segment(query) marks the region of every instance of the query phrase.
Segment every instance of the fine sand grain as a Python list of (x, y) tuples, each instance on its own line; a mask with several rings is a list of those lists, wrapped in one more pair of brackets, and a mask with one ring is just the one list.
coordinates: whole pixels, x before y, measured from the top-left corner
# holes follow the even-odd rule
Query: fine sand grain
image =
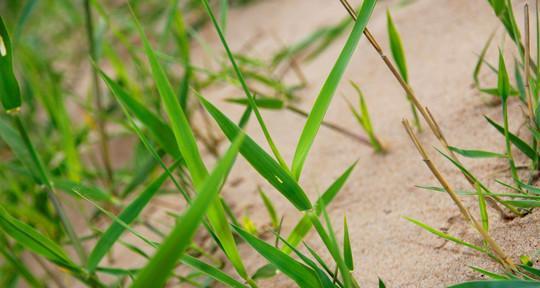
[[(400, 122), (403, 117), (411, 117), (409, 106), (399, 85), (364, 38), (346, 72), (344, 80), (351, 79), (361, 86), (366, 96), (376, 131), (390, 149), (387, 155), (374, 155), (371, 149), (322, 127), (306, 163), (301, 182), (313, 200), (343, 171), (357, 159), (358, 164), (348, 183), (328, 209), (338, 234), (342, 234), (342, 218), (347, 214), (356, 264), (355, 274), (363, 287), (376, 287), (377, 277), (384, 279), (389, 287), (440, 287), (460, 281), (479, 278), (479, 274), (472, 272), (468, 265), (476, 265), (490, 269), (498, 269), (497, 265), (483, 256), (437, 238), (404, 220), (402, 216), (409, 216), (475, 243), (480, 243), (480, 239), (460, 217), (457, 209), (445, 194), (422, 190), (414, 185), (437, 185), (403, 130)], [(472, 73), (478, 54), (492, 30), (500, 24), (485, 1), (455, 0), (417, 0), (401, 6), (397, 1), (380, 1), (368, 27), (388, 52), (385, 9), (390, 8), (401, 34), (407, 58), (411, 83), (420, 100), (431, 109), (451, 145), (464, 148), (504, 151), (504, 139), (483, 119), (485, 114), (501, 122), (500, 106), (488, 105), (489, 99), (472, 88)], [(320, 26), (337, 23), (347, 15), (337, 0), (268, 0), (240, 9), (233, 9), (229, 17), (228, 39), (235, 51), (259, 35), (248, 54), (267, 59), (280, 47), (277, 37), (286, 43), (294, 43)], [(267, 224), (268, 217), (257, 194), (256, 187), (263, 186), (285, 217), (284, 231), (289, 232), (298, 216), (292, 206), (252, 171), (250, 166), (240, 160), (230, 179), (242, 180), (239, 185), (225, 187), (224, 197), (234, 204), (236, 213), (249, 215), (258, 225)], [(538, 213), (510, 222), (502, 222), (495, 212), (490, 210), (492, 235), (514, 258), (522, 254), (534, 254), (538, 246)], [(302, 108), (308, 111), (346, 39), (341, 38), (316, 60), (301, 65), (310, 86), (299, 94)], [(305, 120), (287, 111), (263, 113), (270, 130), (285, 158), (290, 160)], [(325, 119), (361, 133), (341, 96), (356, 99), (347, 81), (343, 81)], [(493, 187), (494, 179), (507, 177), (505, 160), (463, 160), (466, 166)], [(240, 90), (223, 87), (205, 95), (236, 120), (243, 108), (222, 102), (223, 98), (242, 95)], [(432, 156), (454, 188), (469, 189), (468, 184), (458, 171), (433, 150), (429, 149)], [(523, 122), (518, 101), (511, 101), (511, 129), (517, 130)], [(252, 273), (264, 262), (256, 253), (243, 253)], [(262, 287), (290, 287), (292, 283), (283, 277), (262, 282)], [(251, 121), (248, 131), (263, 147), (265, 142), (256, 121)], [(222, 51), (214, 30), (208, 27), (203, 34), (216, 50)], [(427, 148), (439, 145), (428, 130), (418, 136)], [(480, 79), (493, 83), (495, 76), (485, 68)], [(322, 244), (314, 233), (306, 240), (319, 248)], [(496, 50), (493, 46), (487, 58), (496, 64)], [(476, 213), (474, 200), (467, 198), (466, 203)], [(203, 59), (202, 52), (193, 58)], [(243, 245), (244, 252), (251, 248)]]

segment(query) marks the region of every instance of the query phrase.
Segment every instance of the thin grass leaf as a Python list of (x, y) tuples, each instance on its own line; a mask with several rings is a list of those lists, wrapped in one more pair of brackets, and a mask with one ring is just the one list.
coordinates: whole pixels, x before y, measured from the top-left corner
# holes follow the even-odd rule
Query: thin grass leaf
[(44, 236), (32, 227), (14, 218), (5, 210), (4, 206), (0, 206), (0, 228), (8, 235), (17, 241), (17, 242), (33, 252), (46, 258), (51, 261), (68, 269), (78, 271), (76, 264), (72, 262), (72, 261), (63, 249), (50, 239)]
[(399, 70), (400, 74), (405, 82), (408, 82), (408, 74), (406, 60), (401, 38), (397, 29), (394, 23), (389, 10), (386, 11), (387, 20), (387, 24), (389, 40), (391, 51), (392, 56)]
[(505, 141), (506, 153), (510, 168), (512, 177), (515, 181), (519, 181), (519, 177), (516, 169), (514, 160), (512, 154), (511, 145), (511, 141), (509, 138), (508, 110), (508, 104), (507, 102), (509, 94), (510, 88), (510, 83), (503, 56), (501, 51), (499, 51), (499, 64), (498, 83), (497, 85), (499, 93), (502, 99), (502, 107), (503, 121)]
[(449, 288), (506, 288), (510, 287), (515, 288), (540, 288), (540, 283), (536, 281), (514, 280), (487, 280), (485, 281), (475, 281), (467, 282), (455, 285), (449, 286)]
[[(192, 130), (185, 114), (179, 103), (179, 102), (165, 73), (158, 61), (157, 57), (136, 17), (133, 17), (143, 43), (146, 55), (150, 63), (152, 74), (166, 111), (169, 117), (174, 135), (180, 151), (190, 172), (196, 190), (199, 191), (208, 174), (207, 170), (202, 159)], [(247, 278), (248, 276), (238, 251), (223, 208), (218, 198), (216, 198), (208, 210), (208, 219), (216, 234), (225, 253), (237, 271), (243, 278)]]
[[(275, 98), (263, 97), (256, 97), (254, 100), (256, 104), (257, 107), (265, 109), (276, 110), (280, 110), (284, 108), (285, 104), (283, 100)], [(225, 101), (232, 103), (244, 105), (249, 105), (248, 99), (244, 98), (229, 98)]]
[(233, 143), (229, 149), (218, 163), (213, 171), (203, 183), (197, 195), (185, 213), (177, 219), (177, 223), (173, 229), (161, 244), (155, 254), (142, 270), (138, 274), (132, 286), (133, 287), (162, 287), (165, 283), (170, 273), (175, 266), (177, 262), (191, 242), (191, 240), (211, 203), (216, 199), (226, 175), (232, 166), (243, 138), (241, 134)]
[(540, 187), (535, 186), (524, 183), (520, 181), (519, 184), (521, 188), (525, 188), (527, 190), (531, 193), (540, 195)]
[(525, 208), (535, 208), (540, 207), (540, 200), (505, 200), (504, 202), (508, 204), (516, 207)]
[(207, 0), (201, 0), (209, 16), (227, 53), (229, 60), (246, 96), (250, 106), (254, 113), (264, 135), (274, 155), (282, 167), (288, 171), (289, 169), (285, 161), (281, 155), (267, 128), (265, 123), (260, 113), (253, 97), (241, 71), (240, 70), (232, 53), (221, 29), (213, 13)]
[(487, 151), (481, 150), (471, 150), (461, 149), (456, 147), (450, 146), (447, 147), (452, 151), (461, 155), (465, 157), (472, 158), (507, 158), (507, 156), (506, 155), (494, 152)]
[[(283, 167), (282, 167), (247, 135), (239, 151), (243, 156), (259, 173), (263, 177), (293, 204), (297, 208), (302, 211), (309, 209), (312, 207), (310, 202), (306, 194), (298, 184)], [(241, 132), (240, 128), (212, 104), (202, 97), (199, 97), (199, 99), (206, 110), (215, 120), (227, 138), (233, 139)]]
[(381, 288), (386, 288), (386, 286), (384, 282), (381, 278), (378, 278), (378, 287)]
[(12, 44), (6, 27), (3, 18), (0, 16), (0, 75), (3, 75), (0, 78), (0, 100), (4, 109), (9, 113), (15, 113), (20, 109), (21, 103), (21, 97), (18, 83), (13, 71), (13, 67)]
[(271, 200), (262, 189), (263, 188), (258, 188), (259, 192), (261, 199), (262, 199), (265, 206), (270, 217), (272, 225), (272, 227), (276, 228), (279, 226), (279, 222), (276, 210)]
[(479, 184), (475, 182), (475, 187), (477, 192), (479, 205), (480, 215), (482, 225), (484, 230), (487, 232), (489, 231), (489, 219), (486, 202), (483, 190)]
[(273, 264), (281, 271), (294, 281), (301, 287), (322, 287), (316, 274), (313, 270), (284, 253), (278, 249), (255, 237), (254, 236), (238, 227), (234, 227), (236, 232), (253, 248), (264, 257)]
[(373, 10), (376, 4), (376, 0), (366, 0), (363, 3), (353, 28), (337, 60), (322, 87), (309, 115), (297, 144), (292, 164), (292, 174), (296, 180), (300, 178), (301, 172), (310, 149), (314, 141), (337, 87), (356, 48)]
[[(524, 141), (517, 136), (510, 132), (508, 132), (508, 138), (512, 143), (515, 146), (528, 157), (531, 159), (534, 159), (536, 154), (533, 148), (532, 148)], [(484, 116), (489, 123), (498, 131), (502, 134), (504, 135), (505, 131), (505, 129), (487, 116)]]
[(475, 245), (450, 235), (421, 222), (412, 218), (407, 217), (403, 217), (407, 220), (418, 226), (431, 233), (437, 236), (452, 242), (465, 246), (482, 253), (489, 253), (483, 248)]
[(478, 60), (475, 66), (473, 74), (473, 79), (476, 86), (479, 87), (480, 83), (479, 79), (478, 77), (484, 62), (485, 56), (493, 39), (495, 35), (495, 31), (493, 31), (486, 42), (481, 51), (478, 57)]
[(346, 217), (344, 217), (344, 229), (343, 244), (343, 248), (344, 260), (349, 270), (353, 271), (354, 269), (354, 263), (353, 259), (352, 252), (349, 235), (349, 231)]
[(500, 280), (504, 280), (509, 279), (509, 277), (505, 275), (495, 273), (478, 267), (472, 266), (471, 265), (471, 269), (472, 269), (475, 271), (487, 276), (492, 279)]
[(60, 180), (55, 180), (54, 183), (55, 187), (63, 191), (68, 194), (75, 195), (72, 191), (76, 188), (82, 194), (86, 197), (95, 201), (107, 202), (112, 204), (119, 202), (112, 195), (96, 187), (87, 186), (79, 183), (74, 182), (69, 180), (62, 179)]

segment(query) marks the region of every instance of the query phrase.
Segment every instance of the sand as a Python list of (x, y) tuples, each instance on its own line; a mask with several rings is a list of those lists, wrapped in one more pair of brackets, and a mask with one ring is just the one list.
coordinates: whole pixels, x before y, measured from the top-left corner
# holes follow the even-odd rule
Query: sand
[[(458, 211), (447, 195), (423, 190), (414, 185), (437, 185), (403, 130), (400, 120), (411, 115), (402, 90), (364, 38), (347, 70), (344, 80), (351, 79), (361, 86), (366, 96), (376, 131), (391, 150), (385, 155), (376, 155), (369, 148), (325, 128), (320, 129), (300, 182), (313, 200), (356, 159), (359, 163), (344, 189), (328, 208), (337, 231), (341, 236), (343, 215), (347, 215), (356, 265), (355, 275), (363, 287), (376, 287), (378, 277), (384, 279), (389, 287), (439, 287), (469, 279), (477, 279), (481, 276), (471, 270), (468, 264), (498, 270), (497, 265), (482, 255), (441, 240), (404, 220), (404, 216), (416, 218), (438, 228), (445, 228), (451, 233), (474, 243), (480, 243), (480, 238), (460, 217)], [(452, 0), (442, 1), (417, 0), (402, 7), (397, 1), (381, 1), (367, 26), (388, 52), (385, 9), (390, 8), (401, 34), (407, 58), (411, 83), (420, 100), (431, 109), (451, 145), (471, 149), (482, 149), (502, 152), (504, 148), (503, 138), (484, 120), (483, 114), (501, 122), (500, 106), (489, 105), (490, 99), (472, 87), (472, 73), (477, 56), (489, 35), (499, 24), (486, 1)], [(252, 49), (251, 55), (268, 59), (279, 46), (270, 35), (274, 34), (287, 43), (294, 43), (321, 25), (334, 24), (347, 15), (337, 0), (269, 0), (232, 10), (229, 19), (228, 38), (233, 50), (239, 49), (255, 35), (263, 33)], [(248, 215), (259, 225), (266, 225), (269, 219), (255, 190), (258, 185), (264, 187), (285, 218), (284, 231), (290, 231), (298, 214), (291, 205), (252, 170), (249, 165), (241, 161), (234, 170), (231, 179), (242, 179), (239, 185), (226, 187), (223, 196), (235, 205), (235, 213)], [(538, 247), (538, 213), (510, 222), (502, 222), (494, 211), (490, 211), (492, 235), (514, 259), (521, 254), (533, 255)], [(262, 113), (270, 130), (285, 158), (290, 161), (305, 119), (286, 111)], [(316, 60), (301, 65), (310, 86), (299, 94), (302, 108), (309, 110), (345, 40), (343, 36)], [(347, 81), (343, 81), (325, 119), (362, 133), (341, 96), (356, 99)], [(504, 160), (462, 160), (478, 176), (492, 187), (496, 178), (505, 179), (508, 173), (503, 169), (508, 166)], [(205, 94), (235, 120), (240, 116), (241, 108), (219, 100), (227, 97), (241, 95), (239, 90), (224, 87)], [(431, 148), (430, 154), (454, 188), (469, 189), (463, 176)], [(510, 104), (511, 128), (515, 131), (523, 122), (520, 104), (513, 99)], [(244, 258), (251, 272), (264, 261), (249, 248), (243, 245)], [(288, 279), (280, 277), (262, 283), (261, 287), (294, 287)], [(258, 126), (254, 120), (248, 127), (248, 133), (260, 143), (266, 143)], [(212, 28), (208, 26), (203, 35), (217, 50), (221, 47)], [(439, 145), (430, 132), (423, 132), (419, 138), (428, 147)], [(493, 83), (495, 76), (485, 68), (481, 75), (482, 82)], [(317, 235), (311, 233), (307, 242), (321, 249)], [(491, 49), (487, 57), (496, 64), (496, 49)], [(475, 211), (476, 202), (469, 198), (465, 203)], [(518, 156), (518, 161), (525, 163), (523, 158)]]

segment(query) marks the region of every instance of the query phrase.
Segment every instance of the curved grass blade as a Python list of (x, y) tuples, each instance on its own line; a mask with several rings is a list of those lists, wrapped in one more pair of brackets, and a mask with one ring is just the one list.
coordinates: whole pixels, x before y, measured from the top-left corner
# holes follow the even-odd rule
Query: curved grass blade
[(259, 193), (262, 200), (267, 210), (271, 220), (272, 226), (275, 230), (279, 225), (279, 222), (276, 210), (271, 200), (262, 189), (263, 188), (259, 188)]
[(452, 151), (465, 157), (472, 158), (507, 158), (507, 156), (503, 154), (488, 151), (478, 150), (471, 150), (461, 149), (456, 147), (450, 146), (447, 147)]
[(366, 0), (363, 3), (352, 31), (335, 64), (322, 87), (309, 115), (298, 142), (292, 164), (292, 174), (296, 179), (300, 178), (301, 172), (308, 154), (327, 111), (333, 96), (351, 58), (356, 48), (373, 10), (376, 4), (376, 0)]
[(485, 56), (494, 37), (496, 33), (493, 31), (486, 42), (478, 56), (478, 60), (475, 66), (473, 74), (473, 79), (476, 86), (476, 87), (480, 87), (480, 82), (478, 77), (484, 62)]
[[(258, 145), (247, 135), (239, 151), (249, 163), (271, 184), (297, 208), (302, 211), (312, 208), (311, 204), (308, 198), (302, 189), (294, 179), (274, 160)], [(231, 140), (235, 138), (242, 130), (237, 126), (212, 104), (202, 97), (198, 97), (207, 111), (214, 119), (220, 127), (224, 134)]]
[(249, 104), (255, 115), (263, 133), (274, 155), (280, 164), (284, 169), (289, 170), (287, 165), (280, 153), (268, 130), (260, 113), (254, 99), (246, 82), (243, 75), (238, 66), (220, 27), (213, 13), (207, 0), (201, 0), (209, 16), (227, 53), (227, 55), (233, 67), (235, 73), (241, 85), (249, 103)]
[(294, 281), (301, 287), (321, 287), (321, 285), (315, 271), (294, 259), (278, 249), (270, 245), (238, 227), (234, 227), (235, 231), (253, 248), (285, 274)]
[(455, 285), (449, 286), (449, 288), (506, 288), (510, 287), (515, 288), (540, 288), (540, 283), (536, 281), (514, 280), (488, 280), (486, 281), (475, 281), (467, 282)]
[(354, 263), (353, 259), (351, 246), (350, 244), (349, 231), (346, 217), (344, 217), (344, 227), (343, 246), (344, 260), (349, 270), (352, 271), (354, 270)]
[(211, 203), (216, 199), (226, 175), (234, 163), (235, 158), (243, 139), (243, 135), (239, 135), (234, 141), (229, 149), (218, 163), (213, 171), (203, 183), (197, 195), (187, 210), (177, 221), (176, 225), (159, 247), (156, 253), (142, 270), (138, 274), (132, 286), (133, 287), (162, 287), (165, 283), (170, 273), (185, 250), (191, 242), (191, 240)]
[(465, 246), (482, 253), (489, 253), (483, 248), (475, 245), (450, 235), (434, 228), (430, 226), (412, 218), (407, 217), (403, 217), (407, 220), (418, 226), (431, 233), (437, 236), (452, 242)]
[(243, 288), (247, 287), (247, 286), (239, 282), (221, 270), (198, 259), (194, 257), (187, 255), (182, 255), (181, 262), (191, 267), (200, 271), (205, 274), (222, 283), (230, 287), (239, 288)]
[[(531, 159), (535, 159), (535, 153), (534, 149), (530, 147), (527, 143), (514, 134), (508, 131), (508, 138), (512, 144), (522, 152), (528, 157)], [(505, 133), (505, 129), (487, 116), (484, 116), (489, 123), (502, 134), (504, 135)]]

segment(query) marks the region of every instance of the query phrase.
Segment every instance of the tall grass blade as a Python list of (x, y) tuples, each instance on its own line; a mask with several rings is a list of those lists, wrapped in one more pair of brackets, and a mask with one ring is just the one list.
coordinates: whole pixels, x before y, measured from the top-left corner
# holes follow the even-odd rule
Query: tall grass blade
[[(387, 10), (387, 23), (389, 39), (391, 49), (391, 53), (395, 63), (398, 68), (400, 74), (403, 79), (407, 84), (409, 83), (407, 66), (405, 54), (400, 35), (396, 27), (392, 18), (389, 10)], [(410, 99), (411, 95), (407, 95), (407, 99), (409, 100), (414, 119), (415, 126), (419, 129), (421, 129), (420, 122), (416, 108)]]
[(232, 53), (220, 27), (213, 13), (207, 0), (201, 0), (209, 16), (227, 53), (227, 55), (233, 67), (233, 69), (238, 79), (247, 98), (251, 108), (255, 115), (265, 137), (274, 155), (280, 164), (284, 169), (289, 170), (287, 165), (280, 153), (268, 130), (260, 113), (253, 97), (241, 71), (240, 70)]
[(358, 19), (355, 23), (353, 29), (331, 71), (322, 87), (310, 113), (303, 129), (297, 145), (292, 164), (292, 174), (296, 179), (300, 178), (301, 172), (310, 149), (312, 145), (338, 85), (353, 54), (376, 4), (376, 0), (365, 0), (358, 14)]
[(349, 236), (349, 230), (346, 217), (344, 217), (344, 227), (343, 246), (344, 260), (349, 270), (353, 271), (354, 269), (354, 263), (352, 253), (351, 244)]

